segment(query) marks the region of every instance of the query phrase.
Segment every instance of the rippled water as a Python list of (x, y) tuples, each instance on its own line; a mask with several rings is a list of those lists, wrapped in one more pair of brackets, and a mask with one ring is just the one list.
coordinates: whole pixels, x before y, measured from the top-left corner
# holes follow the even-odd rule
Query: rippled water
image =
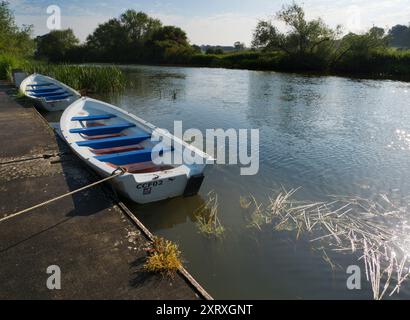
[[(363, 280), (363, 291), (349, 291), (346, 287), (346, 267), (357, 262), (357, 258), (348, 254), (331, 256), (343, 269), (333, 270), (323, 258), (322, 251), (303, 237), (297, 240), (295, 234), (268, 230), (261, 232), (247, 228), (246, 212), (239, 204), (240, 197), (252, 194), (260, 201), (266, 203), (268, 198), (283, 186), (287, 189), (301, 187), (297, 198), (314, 201), (327, 200), (329, 195), (355, 195), (372, 199), (381, 193), (386, 193), (399, 205), (406, 205), (410, 190), (410, 83), (380, 80), (362, 80), (334, 77), (305, 76), (267, 72), (215, 69), (137, 66), (125, 68), (130, 82), (129, 88), (119, 96), (103, 98), (159, 126), (172, 130), (174, 120), (182, 120), (185, 128), (249, 128), (260, 128), (260, 170), (256, 176), (240, 176), (238, 167), (217, 165), (209, 170), (200, 193), (196, 198), (180, 198), (143, 206), (133, 205), (134, 213), (155, 233), (178, 242), (183, 252), (187, 268), (215, 298), (246, 298), (277, 299), (340, 298), (356, 299), (373, 298), (368, 284)], [(215, 190), (219, 197), (219, 216), (227, 231), (223, 240), (209, 240), (198, 234), (193, 213), (203, 202), (209, 190)], [(406, 285), (398, 297), (409, 298), (410, 292)]]

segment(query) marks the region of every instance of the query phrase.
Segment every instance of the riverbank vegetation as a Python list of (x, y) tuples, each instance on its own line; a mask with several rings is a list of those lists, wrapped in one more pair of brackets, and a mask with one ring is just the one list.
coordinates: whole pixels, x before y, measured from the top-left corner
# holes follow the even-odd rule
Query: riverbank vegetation
[(29, 57), (14, 56), (10, 54), (5, 53), (0, 55), (0, 79), (12, 80), (12, 69), (18, 69), (23, 70), (29, 74), (38, 73), (49, 76), (58, 80), (83, 93), (98, 93), (117, 92), (124, 89), (126, 82), (125, 76), (121, 70), (115, 66), (90, 66), (67, 64), (51, 64), (40, 61), (36, 61)]
[[(12, 69), (20, 69), (30, 74), (35, 72), (50, 76), (78, 90), (85, 92), (115, 92), (125, 88), (125, 77), (119, 68), (112, 66), (90, 66), (70, 65), (61, 63), (64, 59), (65, 53), (70, 51), (78, 42), (71, 30), (69, 32), (63, 31), (55, 31), (45, 36), (47, 40), (45, 44), (41, 44), (41, 39), (33, 40), (31, 34), (33, 29), (29, 26), (25, 26), (20, 28), (16, 25), (14, 17), (8, 6), (8, 2), (0, 2), (0, 78), (5, 79), (12, 80)], [(49, 54), (51, 62), (61, 62), (56, 64), (43, 59), (35, 59), (43, 54)], [(56, 43), (60, 43), (59, 50), (54, 51), (53, 49)]]
[(125, 76), (119, 68), (114, 66), (86, 66), (62, 64), (55, 64), (35, 63), (31, 62), (22, 68), (29, 73), (38, 73), (50, 76), (74, 88), (83, 92), (83, 94), (92, 93), (97, 93), (118, 92), (124, 89), (126, 81)]
[[(275, 16), (275, 20), (263, 20), (256, 22), (251, 49), (237, 41), (232, 52), (223, 52), (222, 47), (208, 48), (204, 53), (199, 46), (190, 44), (187, 35), (181, 28), (173, 26), (165, 26), (157, 19), (150, 17), (145, 13), (128, 10), (118, 17), (99, 25), (93, 33), (89, 35), (85, 43), (81, 44), (71, 30), (54, 31), (36, 39), (36, 58), (54, 62), (70, 62), (79, 63), (84, 62), (127, 63), (179, 65), (264, 70), (345, 74), (365, 74), (373, 76), (410, 76), (410, 50), (405, 49), (410, 47), (410, 27), (397, 25), (388, 31), (375, 26), (363, 34), (345, 33), (342, 26), (334, 28), (327, 26), (321, 18), (308, 20), (302, 7), (294, 3), (284, 7)], [(281, 31), (274, 25), (277, 20), (286, 26), (286, 31)]]
[[(55, 30), (33, 39), (31, 26), (18, 28), (6, 1), (0, 3), (0, 78), (10, 77), (12, 68), (20, 68), (30, 71), (36, 68), (45, 72), (52, 70), (51, 75), (64, 76), (59, 79), (66, 80), (66, 71), (73, 71), (73, 78), (81, 75), (83, 80), (68, 80), (77, 90), (85, 87), (90, 91), (117, 90), (123, 81), (119, 69), (94, 69), (83, 67), (82, 73), (79, 68), (70, 69), (66, 64), (99, 63), (177, 65), (203, 67), (213, 67), (294, 72), (309, 72), (325, 74), (345, 74), (384, 77), (410, 77), (410, 26), (396, 25), (388, 31), (375, 26), (363, 34), (346, 33), (341, 25), (335, 28), (328, 27), (321, 18), (308, 20), (302, 7), (294, 3), (284, 7), (275, 15), (275, 19), (255, 21), (255, 26), (251, 48), (245, 48), (244, 43), (236, 42), (231, 51), (225, 52), (220, 46), (208, 47), (204, 52), (198, 45), (190, 44), (186, 32), (177, 26), (168, 26), (142, 12), (128, 10), (118, 17), (101, 24), (89, 35), (84, 43), (80, 42), (71, 29)], [(48, 64), (63, 64), (62, 66), (49, 68), (39, 66), (39, 61)], [(105, 83), (109, 73), (113, 73), (112, 87)], [(285, 25), (285, 31), (281, 31), (275, 24), (278, 21)], [(91, 85), (91, 76), (97, 79), (98, 85)]]

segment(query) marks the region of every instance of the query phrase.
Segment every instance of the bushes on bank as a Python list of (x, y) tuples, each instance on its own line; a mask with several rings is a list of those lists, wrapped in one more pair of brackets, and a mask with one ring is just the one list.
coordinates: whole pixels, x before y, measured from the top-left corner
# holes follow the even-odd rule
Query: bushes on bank
[(15, 69), (24, 68), (28, 65), (28, 61), (26, 59), (13, 55), (5, 53), (1, 53), (3, 54), (0, 54), (0, 79), (7, 80), (12, 80), (12, 70)]

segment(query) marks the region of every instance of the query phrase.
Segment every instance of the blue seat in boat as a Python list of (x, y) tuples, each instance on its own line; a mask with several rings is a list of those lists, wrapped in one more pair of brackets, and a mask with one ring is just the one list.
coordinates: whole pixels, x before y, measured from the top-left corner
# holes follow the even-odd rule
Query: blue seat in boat
[(36, 89), (28, 89), (25, 91), (32, 93), (37, 93), (50, 92), (59, 90), (63, 90), (63, 88), (57, 86), (53, 86), (53, 87), (44, 88)]
[(27, 84), (27, 86), (34, 87), (41, 87), (45, 86), (56, 85), (53, 83), (41, 83), (37, 84)]
[(110, 119), (116, 117), (115, 115), (111, 114), (101, 114), (97, 115), (79, 116), (72, 117), (71, 120), (72, 121), (86, 121), (99, 120), (103, 120)]
[(129, 123), (124, 123), (120, 124), (107, 126), (102, 126), (90, 127), (80, 128), (70, 129), (69, 133), (74, 133), (85, 134), (91, 136), (99, 135), (112, 134), (119, 133), (125, 129), (130, 128), (135, 126), (135, 124)]
[(72, 94), (64, 93), (66, 94), (56, 95), (44, 97), (46, 101), (47, 102), (63, 100), (71, 96), (72, 96)]
[[(98, 156), (94, 157), (101, 162), (107, 162), (111, 163), (115, 165), (124, 165), (134, 163), (147, 162), (152, 160), (152, 149), (144, 149), (140, 150), (127, 152), (111, 154), (107, 155)], [(171, 147), (170, 149), (161, 149), (160, 154), (167, 152), (172, 151)]]
[(77, 146), (89, 147), (95, 149), (99, 149), (119, 147), (137, 144), (148, 139), (152, 136), (148, 134), (138, 134), (140, 135), (125, 136), (110, 138), (92, 140), (88, 140), (77, 142)]
[(56, 96), (66, 94), (68, 94), (68, 92), (63, 90), (59, 90), (57, 91), (49, 92), (35, 93), (31, 94), (31, 96), (38, 97), (43, 97)]

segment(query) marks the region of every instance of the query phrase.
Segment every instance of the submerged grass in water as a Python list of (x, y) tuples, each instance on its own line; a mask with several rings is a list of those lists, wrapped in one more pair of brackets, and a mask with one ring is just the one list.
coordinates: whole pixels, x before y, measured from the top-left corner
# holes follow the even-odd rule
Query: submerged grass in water
[[(289, 191), (284, 190), (277, 195), (271, 198), (268, 206), (264, 208), (254, 200), (252, 204), (253, 212), (249, 215), (250, 225), (260, 229), (264, 226), (272, 225), (276, 231), (293, 231), (297, 233), (297, 237), (303, 233), (310, 235), (312, 243), (319, 243), (325, 259), (334, 269), (334, 265), (325, 250), (355, 254), (365, 267), (367, 281), (370, 283), (373, 293), (373, 298), (377, 300), (382, 299), (387, 294), (392, 295), (399, 292), (402, 284), (410, 275), (410, 261), (407, 250), (410, 244), (409, 229), (406, 218), (407, 208), (399, 207), (392, 203), (384, 193), (373, 200), (365, 199), (358, 197), (343, 197), (335, 196), (333, 201), (312, 203), (307, 201), (296, 201), (292, 197), (298, 189), (293, 189)], [(384, 221), (387, 217), (394, 227), (387, 227)]]
[(214, 237), (219, 238), (224, 234), (225, 230), (218, 217), (218, 197), (216, 193), (212, 191), (208, 194), (208, 198), (204, 205), (197, 209), (195, 213), (196, 220), (196, 225), (200, 233), (205, 235), (209, 237)]

